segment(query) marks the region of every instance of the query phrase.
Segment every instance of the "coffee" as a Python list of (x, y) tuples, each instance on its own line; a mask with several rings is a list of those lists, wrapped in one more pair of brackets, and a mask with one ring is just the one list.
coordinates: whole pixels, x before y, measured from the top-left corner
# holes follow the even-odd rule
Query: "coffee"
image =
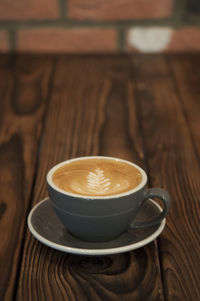
[(112, 159), (103, 158), (92, 158), (91, 158), (68, 161), (67, 163), (56, 170), (53, 174), (52, 179), (55, 185), (59, 188), (67, 192), (78, 195), (87, 196), (111, 196), (127, 192), (133, 189), (139, 185), (142, 180), (142, 176), (139, 170), (133, 165), (126, 163), (125, 161)]

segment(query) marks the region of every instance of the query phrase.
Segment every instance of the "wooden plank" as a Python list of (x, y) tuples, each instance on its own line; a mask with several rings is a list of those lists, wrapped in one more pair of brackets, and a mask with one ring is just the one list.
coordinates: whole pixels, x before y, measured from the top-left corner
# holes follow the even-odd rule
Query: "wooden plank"
[(37, 157), (37, 149), (42, 127), (42, 120), (48, 95), (50, 79), (52, 72), (52, 59), (31, 56), (15, 57), (2, 56), (0, 59), (0, 95), (1, 106), (0, 115), (0, 164), (1, 168), (0, 181), (1, 190), (0, 205), (0, 240), (1, 244), (0, 253), (0, 300), (13, 300), (16, 279), (21, 257), (20, 252), (23, 245), (23, 237), (26, 224), (26, 216), (33, 183)]
[[(200, 288), (199, 284), (200, 274), (200, 237), (199, 233), (200, 207), (199, 199), (200, 191), (200, 170), (196, 154), (184, 114), (183, 114), (179, 96), (174, 88), (173, 77), (168, 77), (164, 78), (160, 77), (146, 77), (142, 78), (140, 74), (137, 85), (133, 84), (137, 92), (139, 110), (144, 142), (152, 185), (165, 187), (171, 194), (172, 198), (172, 207), (168, 217), (166, 229), (158, 241), (161, 261), (162, 273), (165, 286), (165, 294), (167, 300), (198, 300), (200, 295)], [(137, 67), (133, 62), (133, 67), (137, 75)], [(166, 63), (166, 70), (169, 68)]]
[[(60, 57), (56, 71), (49, 108), (46, 120), (35, 189), (33, 204), (37, 203), (47, 195), (45, 180), (48, 169), (58, 162), (73, 157), (84, 155), (110, 155), (130, 159), (143, 165), (143, 153), (134, 102), (134, 94), (130, 82), (131, 75), (130, 68), (130, 62), (128, 58), (118, 56), (114, 57), (75, 57)], [(152, 243), (145, 247), (132, 252), (113, 256), (91, 257), (76, 256), (55, 251), (37, 242), (27, 230), (26, 239), (17, 294), (17, 300), (82, 300), (117, 300), (163, 300), (162, 285), (160, 278), (159, 264), (156, 249), (156, 244)]]
[(200, 68), (199, 70), (200, 62), (200, 54), (194, 54), (192, 55), (183, 55), (179, 56), (173, 55), (175, 56), (169, 58), (169, 61), (173, 76), (174, 80), (175, 87), (181, 99), (182, 108), (186, 118), (188, 125), (190, 129), (194, 145), (196, 149), (196, 152), (200, 160), (200, 120), (199, 122), (200, 114)]
[(132, 72), (134, 80), (137, 75), (137, 79), (142, 78), (142, 79), (151, 77), (152, 78), (156, 77), (157, 78), (164, 77), (169, 75), (169, 71), (166, 67), (166, 63), (163, 59), (163, 54), (151, 55), (153, 54), (146, 54), (141, 56), (139, 55), (133, 55), (131, 59), (134, 66), (132, 69)]

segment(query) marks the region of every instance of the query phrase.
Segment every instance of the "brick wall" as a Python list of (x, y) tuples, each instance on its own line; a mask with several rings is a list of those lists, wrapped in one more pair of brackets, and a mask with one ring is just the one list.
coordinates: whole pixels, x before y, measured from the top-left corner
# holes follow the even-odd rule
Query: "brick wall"
[(161, 52), (200, 51), (200, 0), (27, 0), (0, 0), (0, 51), (5, 52), (9, 51), (32, 52), (70, 52), (74, 53), (85, 52), (139, 52)]

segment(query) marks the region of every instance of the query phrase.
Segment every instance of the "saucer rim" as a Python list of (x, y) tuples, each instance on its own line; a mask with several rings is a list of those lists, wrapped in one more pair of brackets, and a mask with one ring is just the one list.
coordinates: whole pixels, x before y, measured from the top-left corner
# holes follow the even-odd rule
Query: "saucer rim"
[[(46, 197), (33, 207), (30, 211), (28, 215), (27, 221), (28, 227), (33, 236), (39, 241), (45, 245), (54, 249), (64, 252), (79, 255), (109, 255), (127, 252), (133, 250), (137, 249), (144, 246), (148, 244), (157, 238), (162, 232), (165, 226), (166, 222), (166, 218), (164, 218), (160, 224), (154, 232), (146, 238), (138, 242), (118, 247), (99, 249), (98, 248), (94, 249), (89, 249), (66, 246), (61, 245), (51, 241), (45, 238), (36, 231), (33, 226), (31, 220), (34, 213), (38, 207), (49, 199), (49, 197)], [(149, 200), (161, 211), (162, 211), (162, 209), (159, 204), (157, 204), (154, 200), (150, 199)], [(95, 243), (98, 244), (98, 242)]]

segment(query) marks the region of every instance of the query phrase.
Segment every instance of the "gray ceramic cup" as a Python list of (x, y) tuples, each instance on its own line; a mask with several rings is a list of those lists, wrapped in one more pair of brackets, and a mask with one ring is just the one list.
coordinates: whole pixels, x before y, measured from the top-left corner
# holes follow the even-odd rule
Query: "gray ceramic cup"
[[(128, 161), (117, 158), (98, 156), (92, 156), (88, 157), (82, 157), (69, 160), (60, 163), (54, 166), (47, 174), (47, 186), (50, 200), (56, 214), (60, 220), (67, 228), (70, 233), (80, 239), (87, 241), (107, 241), (115, 238), (125, 232), (128, 228), (135, 229), (149, 227), (157, 225), (165, 218), (170, 206), (170, 197), (168, 192), (160, 188), (153, 188), (149, 189), (146, 187), (147, 181), (147, 176), (144, 170), (137, 165)], [(63, 190), (56, 186), (52, 179), (52, 176), (56, 170), (70, 161), (89, 159), (91, 158), (105, 159), (121, 161), (134, 166), (139, 170), (142, 176), (142, 179), (139, 185), (125, 193), (116, 194), (111, 196), (83, 196), (70, 193)], [(163, 201), (164, 207), (163, 211), (155, 218), (153, 220), (141, 223), (134, 221), (139, 210), (145, 201), (155, 197), (160, 199)]]

